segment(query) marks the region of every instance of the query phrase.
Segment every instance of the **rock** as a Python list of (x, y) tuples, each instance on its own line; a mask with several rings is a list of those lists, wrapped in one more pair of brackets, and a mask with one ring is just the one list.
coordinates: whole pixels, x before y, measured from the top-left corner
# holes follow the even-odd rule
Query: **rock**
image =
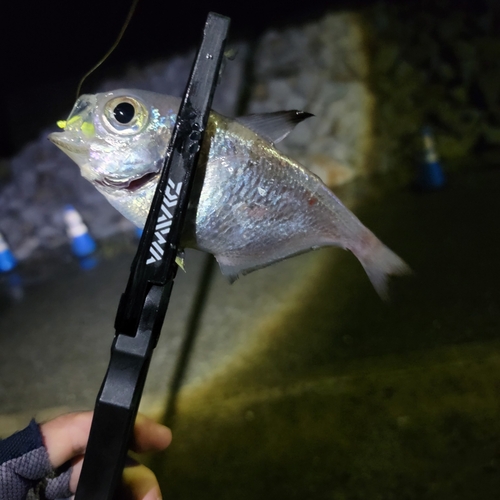
[[(238, 108), (243, 82), (254, 81), (247, 108), (249, 113), (294, 109), (301, 109), (314, 113), (315, 118), (302, 123), (282, 144), (284, 151), (316, 172), (330, 186), (344, 184), (357, 176), (369, 173), (368, 159), (372, 146), (373, 98), (367, 84), (369, 68), (360, 17), (354, 13), (329, 14), (315, 22), (281, 31), (270, 30), (259, 40), (253, 60), (253, 74), (251, 79), (245, 72), (249, 51), (247, 43), (237, 45), (237, 57), (226, 64), (214, 102), (214, 109), (228, 116), (234, 116)], [(83, 178), (74, 163), (46, 139), (50, 130), (44, 130), (38, 139), (27, 146), (10, 161), (10, 182), (0, 190), (0, 231), (4, 232), (16, 257), (24, 259), (39, 251), (49, 250), (67, 241), (62, 214), (63, 206), (70, 202), (81, 214), (94, 238), (101, 239), (123, 231), (132, 230), (132, 226)], [(194, 55), (194, 51), (143, 68), (130, 67), (123, 78), (113, 78), (102, 83), (97, 92), (120, 88), (138, 88), (182, 96)]]
[(422, 153), (420, 141), (416, 139), (422, 126), (430, 124), (435, 132), (438, 151), (445, 168), (478, 168), (479, 157), (495, 157), (491, 154), (496, 146), (487, 131), (496, 128), (500, 122), (500, 112), (497, 83), (500, 78), (500, 43), (493, 27), (499, 25), (499, 11), (486, 1), (479, 14), (476, 5), (445, 0), (423, 6), (418, 3), (395, 3), (381, 2), (363, 12), (367, 34), (370, 40), (371, 68), (370, 82), (375, 96), (374, 152), (378, 155), (375, 163), (387, 165), (387, 170), (407, 184), (415, 164)]
[(327, 186), (337, 186), (345, 184), (353, 180), (356, 174), (352, 168), (342, 164), (329, 156), (318, 154), (314, 154), (304, 158), (302, 162), (307, 168), (320, 177)]
[[(81, 177), (78, 167), (63, 153), (46, 139), (51, 130), (43, 130), (38, 139), (25, 146), (16, 156), (9, 160), (2, 160), (0, 179), (9, 181), (0, 188), (0, 229), (5, 235), (13, 252), (19, 260), (27, 259), (34, 254), (50, 250), (67, 242), (67, 238), (62, 213), (64, 206), (70, 202), (80, 212), (94, 238), (99, 239), (106, 238), (116, 233), (133, 230), (133, 225), (121, 216), (90, 183)], [(123, 78), (106, 80), (101, 85), (97, 92), (120, 88), (137, 88), (179, 95), (183, 94), (195, 52), (183, 55), (139, 69), (135, 67), (129, 69)], [(219, 90), (214, 101), (214, 108), (225, 114), (234, 115), (239, 97), (247, 48), (242, 44), (238, 46), (240, 58), (227, 64), (219, 85)]]
[[(337, 180), (344, 182), (368, 171), (368, 158), (371, 145), (373, 99), (366, 82), (368, 75), (368, 62), (359, 16), (350, 13), (329, 14), (316, 22), (279, 31), (272, 30), (266, 33), (259, 42), (254, 59), (254, 74), (255, 82), (248, 107), (251, 114), (286, 109), (297, 109), (312, 112), (316, 116), (299, 125), (296, 132), (287, 137), (279, 147), (293, 158), (303, 158), (306, 164), (316, 165), (323, 178), (334, 185)], [(327, 173), (328, 168), (332, 168), (332, 174)], [(339, 164), (343, 173), (339, 175)]]

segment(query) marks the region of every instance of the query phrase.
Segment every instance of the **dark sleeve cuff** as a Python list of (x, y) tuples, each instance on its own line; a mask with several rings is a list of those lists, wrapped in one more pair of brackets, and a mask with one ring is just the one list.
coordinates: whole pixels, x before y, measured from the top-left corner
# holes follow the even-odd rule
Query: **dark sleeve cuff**
[(11, 460), (16, 459), (27, 453), (44, 446), (43, 445), (43, 441), (39, 426), (33, 418), (28, 426), (24, 429), (3, 440), (0, 440), (0, 465)]
[(45, 448), (39, 426), (33, 419), (26, 428), (5, 439), (0, 441), (0, 499), (17, 500), (25, 500), (30, 489), (40, 487), (39, 483), (43, 482), (43, 489), (54, 489), (49, 498), (61, 498), (69, 496), (69, 478), (71, 474), (71, 469), (66, 470), (61, 476), (56, 477), (51, 465), (46, 448)]

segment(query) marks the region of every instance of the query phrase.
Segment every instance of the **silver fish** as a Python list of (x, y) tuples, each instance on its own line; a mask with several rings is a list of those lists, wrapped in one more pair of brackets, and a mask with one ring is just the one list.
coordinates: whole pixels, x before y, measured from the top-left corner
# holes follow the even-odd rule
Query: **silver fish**
[[(212, 111), (205, 135), (183, 236), (183, 245), (209, 252), (215, 256), (223, 273), (231, 280), (285, 258), (324, 246), (338, 246), (353, 252), (360, 261), (378, 293), (385, 298), (387, 291), (387, 276), (408, 273), (409, 267), (388, 248), (349, 211), (317, 176), (274, 148), (274, 144), (286, 136), (297, 122), (311, 115), (298, 112), (275, 113), (230, 119)], [(111, 92), (80, 96), (67, 120), (61, 124), (65, 131), (50, 134), (49, 139), (78, 164), (84, 177), (92, 183), (117, 210), (139, 227), (144, 227), (180, 103), (179, 98), (143, 91), (123, 89)]]

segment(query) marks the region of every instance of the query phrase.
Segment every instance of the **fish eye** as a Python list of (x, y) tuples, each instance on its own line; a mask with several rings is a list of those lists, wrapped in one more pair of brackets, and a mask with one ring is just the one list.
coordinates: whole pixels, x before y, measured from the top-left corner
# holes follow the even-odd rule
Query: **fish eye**
[(105, 103), (104, 108), (104, 123), (110, 131), (122, 135), (133, 135), (138, 133), (144, 129), (148, 122), (149, 114), (147, 109), (138, 99), (127, 96), (114, 97)]
[(117, 121), (122, 124), (127, 124), (131, 122), (134, 117), (135, 113), (135, 109), (133, 105), (128, 102), (122, 102), (115, 107), (113, 111), (114, 116)]

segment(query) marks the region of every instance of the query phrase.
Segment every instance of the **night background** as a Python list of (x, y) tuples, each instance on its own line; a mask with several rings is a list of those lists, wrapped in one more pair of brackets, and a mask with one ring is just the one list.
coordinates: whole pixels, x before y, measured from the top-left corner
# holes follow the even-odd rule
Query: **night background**
[[(172, 427), (174, 440), (169, 451), (146, 459), (168, 499), (245, 500), (495, 500), (500, 490), (500, 307), (498, 298), (500, 233), (496, 224), (500, 206), (500, 8), (499, 0), (343, 1), (278, 2), (273, 1), (192, 3), (141, 0), (116, 51), (83, 83), (82, 94), (134, 87), (181, 95), (208, 10), (231, 17), (230, 39), (241, 51), (225, 69), (215, 96), (225, 116), (300, 108), (316, 115), (302, 123), (276, 148), (320, 177), (355, 215), (410, 266), (414, 274), (392, 279), (388, 301), (380, 300), (354, 255), (336, 248), (323, 248), (276, 263), (229, 284), (211, 255), (187, 248), (185, 273), (178, 272), (166, 323), (152, 360), (141, 411)], [(19, 0), (4, 7), (0, 20), (0, 230), (18, 262), (0, 274), (0, 438), (22, 428), (35, 415), (40, 421), (65, 412), (91, 408), (107, 366), (115, 313), (138, 243), (137, 231), (80, 173), (80, 169), (45, 137), (72, 109), (79, 80), (111, 47), (124, 23), (131, 2), (105, 0), (30, 2)], [(87, 255), (77, 255), (63, 214), (69, 203), (79, 212), (98, 248)]]
[[(40, 128), (67, 114), (73, 104), (79, 79), (101, 59), (115, 41), (127, 16), (131, 2), (112, 0), (107, 1), (93, 0), (82, 3), (54, 0), (43, 2), (21, 0), (9, 3), (0, 20), (1, 60), (1, 104), (4, 115), (1, 132), (2, 137), (0, 156), (10, 156), (25, 139), (33, 139)], [(132, 20), (119, 45), (106, 62), (85, 83), (83, 91), (91, 92), (96, 81), (121, 71), (124, 65), (145, 65), (149, 62), (187, 51), (197, 44), (208, 12), (212, 11), (231, 17), (231, 39), (255, 39), (269, 26), (279, 27), (294, 22), (303, 22), (324, 11), (332, 2), (308, 2), (307, 9), (295, 3), (266, 2), (261, 0), (243, 3), (224, 1), (198, 3), (140, 0)]]
[[(2, 138), (0, 156), (9, 156), (27, 139), (34, 138), (40, 126), (44, 126), (65, 115), (72, 105), (78, 82), (85, 73), (99, 61), (116, 39), (130, 8), (131, 2), (112, 0), (103, 1), (91, 0), (82, 3), (54, 0), (43, 2), (21, 0), (7, 4), (0, 19), (1, 62), (0, 101), (4, 116), (0, 126)], [(83, 91), (91, 92), (96, 83), (107, 76), (120, 73), (124, 65), (144, 65), (149, 62), (188, 50), (198, 43), (200, 29), (209, 10), (231, 17), (231, 40), (255, 40), (269, 27), (277, 28), (304, 23), (321, 15), (326, 11), (361, 10), (377, 5), (402, 6), (401, 19), (403, 23), (411, 22), (413, 18), (403, 11), (425, 12), (428, 16), (444, 20), (458, 12), (472, 19), (488, 14), (498, 29), (498, 4), (488, 0), (475, 1), (421, 0), (375, 2), (370, 0), (290, 2), (257, 0), (250, 2), (215, 1), (198, 3), (140, 0), (132, 20), (116, 50), (85, 83)]]

